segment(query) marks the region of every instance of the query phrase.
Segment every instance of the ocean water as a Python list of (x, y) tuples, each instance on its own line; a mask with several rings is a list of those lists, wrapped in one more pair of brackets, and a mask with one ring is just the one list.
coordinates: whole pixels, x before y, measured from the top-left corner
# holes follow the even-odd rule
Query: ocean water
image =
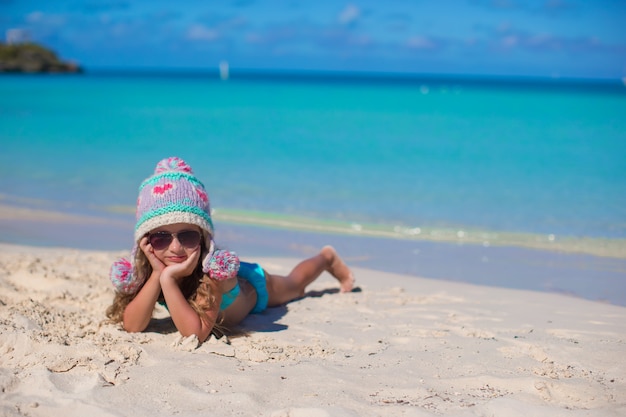
[[(234, 75), (227, 82), (206, 74), (142, 74), (89, 73), (79, 76), (0, 76), (0, 203), (19, 209), (33, 209), (106, 219), (122, 219), (131, 223), (139, 183), (151, 174), (157, 161), (172, 155), (185, 159), (207, 187), (218, 224), (262, 226), (276, 229), (303, 230), (388, 239), (550, 250), (619, 259), (626, 259), (626, 87), (619, 83), (481, 82), (447, 79), (340, 78)], [(20, 240), (18, 235), (5, 232), (2, 240)]]

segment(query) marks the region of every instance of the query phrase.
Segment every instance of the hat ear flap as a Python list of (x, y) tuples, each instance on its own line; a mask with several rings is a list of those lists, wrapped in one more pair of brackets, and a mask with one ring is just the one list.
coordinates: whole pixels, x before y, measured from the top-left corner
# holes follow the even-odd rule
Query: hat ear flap
[[(118, 292), (126, 294), (135, 294), (143, 283), (134, 273), (134, 269), (132, 263), (126, 258), (120, 258), (111, 265), (109, 276), (113, 285)], [(136, 245), (132, 251), (131, 256), (134, 256), (136, 252)]]
[(226, 250), (217, 250), (208, 254), (204, 259), (202, 263), (202, 271), (212, 279), (219, 281), (235, 278), (239, 272), (240, 263), (238, 255), (234, 252)]

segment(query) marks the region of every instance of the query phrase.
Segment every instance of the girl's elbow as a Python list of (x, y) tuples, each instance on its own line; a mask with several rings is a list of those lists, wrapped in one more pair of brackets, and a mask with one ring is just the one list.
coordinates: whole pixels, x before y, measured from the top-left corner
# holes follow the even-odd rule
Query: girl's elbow
[(136, 333), (144, 331), (147, 327), (148, 323), (140, 323), (128, 322), (124, 321), (122, 324), (123, 329), (128, 332), (131, 333)]
[(200, 343), (202, 343), (207, 340), (210, 334), (212, 329), (207, 329), (209, 330), (204, 329), (200, 328), (202, 329), (191, 330), (184, 332), (179, 330), (180, 335), (185, 338), (190, 337), (195, 335)]
[(123, 325), (123, 328), (126, 332), (131, 333), (138, 333), (142, 331), (143, 331), (143, 329), (136, 327)]
[(211, 333), (212, 332), (205, 333), (207, 334), (202, 333), (198, 335), (197, 336), (200, 343), (204, 343), (209, 337)]
[(183, 337), (188, 337), (194, 335), (197, 337), (199, 342), (202, 343), (206, 341), (210, 335), (214, 327), (215, 321), (211, 320), (206, 320), (206, 318), (199, 317), (199, 321), (193, 325), (186, 328), (184, 333), (180, 328), (179, 331)]

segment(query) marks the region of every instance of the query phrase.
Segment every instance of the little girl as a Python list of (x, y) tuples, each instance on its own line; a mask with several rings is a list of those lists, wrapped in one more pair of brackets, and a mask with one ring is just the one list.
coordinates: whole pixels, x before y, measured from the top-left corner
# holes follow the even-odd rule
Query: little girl
[(131, 260), (120, 259), (111, 266), (110, 277), (116, 289), (114, 301), (106, 313), (110, 320), (122, 324), (124, 329), (130, 332), (141, 332), (149, 325), (156, 302), (167, 308), (178, 331), (184, 336), (196, 335), (200, 341), (206, 340), (216, 324), (228, 327), (238, 324), (250, 313), (261, 313), (268, 307), (277, 306), (303, 296), (308, 285), (326, 270), (339, 281), (341, 293), (353, 290), (354, 281), (352, 273), (332, 247), (326, 246), (315, 256), (301, 262), (286, 276), (270, 274), (257, 264), (240, 261), (235, 253), (215, 248), (213, 226), (208, 196), (203, 185), (193, 174), (191, 167), (179, 158), (171, 157), (159, 162), (153, 175), (141, 183), (137, 204), (134, 248), (131, 253)]

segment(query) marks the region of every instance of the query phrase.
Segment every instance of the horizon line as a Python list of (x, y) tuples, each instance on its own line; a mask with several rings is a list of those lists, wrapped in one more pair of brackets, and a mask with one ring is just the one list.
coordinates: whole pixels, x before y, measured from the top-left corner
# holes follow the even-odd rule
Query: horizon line
[(428, 84), (454, 88), (456, 84), (460, 86), (493, 87), (506, 86), (514, 88), (546, 88), (605, 91), (615, 93), (626, 93), (626, 78), (587, 78), (514, 75), (475, 74), (425, 73), (341, 70), (266, 69), (256, 68), (228, 68), (212, 67), (205, 68), (163, 67), (98, 67), (94, 68), (83, 68), (85, 74), (109, 76), (136, 76), (159, 77), (172, 76), (203, 77), (220, 82), (255, 81), (339, 83), (354, 84), (379, 84), (414, 85), (421, 86)]
[[(626, 85), (626, 77), (594, 77), (547, 75), (497, 74), (480, 73), (482, 74), (464, 73), (384, 71), (368, 70), (340, 70), (318, 69), (260, 68), (236, 67), (228, 67), (229, 76), (236, 75), (297, 76), (340, 77), (353, 78), (398, 78), (410, 80), (421, 79), (446, 80), (511, 80), (579, 82), (596, 82), (607, 83), (614, 82)], [(209, 67), (175, 67), (157, 66), (135, 67), (101, 66), (88, 67), (83, 65), (85, 72), (104, 73), (150, 73), (213, 74), (219, 77), (222, 70), (221, 66)]]
[[(83, 72), (75, 74), (39, 73), (24, 73), (24, 75), (50, 75), (140, 76), (153, 77), (182, 76), (195, 78), (200, 77), (222, 82), (253, 81), (296, 82), (321, 82), (359, 84), (365, 83), (378, 84), (416, 85), (428, 83), (453, 88), (455, 83), (459, 85), (486, 87), (494, 86), (527, 87), (546, 87), (602, 90), (622, 93), (626, 93), (626, 78), (596, 78), (549, 76), (511, 75), (494, 74), (428, 73), (381, 71), (334, 70), (285, 69), (279, 68), (266, 69), (260, 68), (198, 67), (103, 67), (81, 67)], [(15, 75), (16, 73), (0, 73), (0, 75)]]

